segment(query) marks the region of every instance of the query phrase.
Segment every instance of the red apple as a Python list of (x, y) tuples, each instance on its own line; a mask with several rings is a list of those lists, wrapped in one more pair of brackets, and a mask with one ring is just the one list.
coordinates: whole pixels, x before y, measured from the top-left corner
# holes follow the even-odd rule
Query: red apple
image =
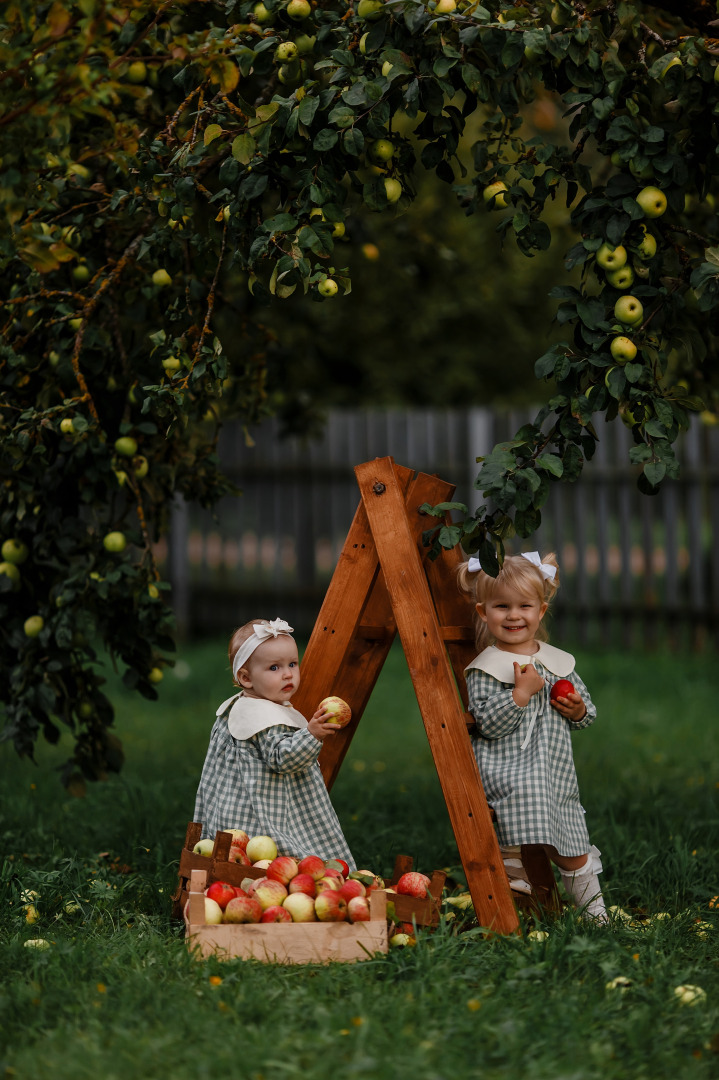
[(315, 897), (315, 881), (310, 874), (298, 874), (289, 882), (288, 889), (290, 894), (297, 893), (303, 893), (311, 897)]
[(346, 879), (349, 874), (349, 866), (344, 860), (338, 859), (327, 860), (325, 864), (326, 867), (338, 870), (344, 877)]
[(371, 871), (364, 869), (362, 870), (352, 871), (349, 876), (350, 879), (360, 881), (365, 887), (367, 895), (375, 888), (384, 888), (384, 881)]
[(346, 919), (347, 907), (347, 903), (337, 890), (325, 890), (318, 895), (314, 903), (316, 915), (319, 921), (343, 921)]
[(369, 903), (366, 897), (355, 895), (349, 901), (347, 907), (347, 914), (349, 919), (352, 923), (362, 921), (370, 921), (370, 914)]
[(293, 922), (303, 922), (316, 921), (315, 904), (314, 898), (302, 892), (291, 893), (283, 902), (282, 906), (290, 913)]
[(326, 866), (322, 879), (332, 879), (339, 880), (340, 884), (344, 884), (345, 878), (340, 870)]
[(235, 887), (228, 883), (223, 881), (218, 881), (212, 883), (205, 891), (206, 896), (216, 901), (222, 910), (224, 911), (229, 901), (236, 896)]
[(342, 699), (336, 696), (330, 696), (323, 699), (319, 704), (318, 708), (332, 715), (325, 722), (336, 724), (342, 727), (346, 726), (351, 719), (352, 714), (349, 705)]
[(299, 874), (309, 874), (315, 881), (324, 876), (325, 866), (324, 861), (317, 856), (309, 856), (302, 859), (298, 866), (298, 870)]
[(354, 897), (366, 897), (366, 890), (364, 886), (360, 881), (354, 880), (349, 880), (337, 891), (349, 902)]
[(268, 879), (264, 879), (263, 883), (254, 889), (253, 896), (260, 904), (264, 910), (273, 905), (280, 905), (288, 895), (287, 890), (280, 882)]
[(232, 843), (238, 846), (245, 850), (250, 839), (247, 833), (241, 829), (231, 829), (225, 830), (231, 834), (233, 839)]
[(281, 905), (272, 905), (265, 909), (260, 919), (260, 923), (268, 923), (291, 922), (292, 918), (291, 913)]
[(402, 875), (397, 882), (395, 886), (396, 893), (402, 895), (407, 895), (415, 897), (426, 897), (428, 894), (428, 888), (431, 880), (425, 875), (418, 872), (409, 872)]
[(244, 850), (241, 849), (233, 844), (232, 843), (227, 860), (241, 866), (247, 866), (252, 865)]
[(572, 683), (566, 679), (561, 679), (554, 683), (550, 691), (550, 700), (554, 701), (559, 697), (566, 697), (570, 694), (574, 693), (575, 689)]
[(239, 897), (245, 897), (250, 894), (243, 888), (239, 886), (234, 886), (235, 895)]
[(340, 877), (324, 877), (318, 880), (315, 884), (315, 895), (319, 896), (321, 892), (328, 890), (333, 891), (339, 891), (344, 883), (344, 880)]
[(242, 886), (248, 896), (253, 896), (256, 888), (268, 880), (265, 876), (260, 878), (249, 878), (243, 879)]
[(277, 881), (286, 886), (298, 873), (298, 865), (294, 858), (286, 856), (279, 856), (272, 860), (267, 870), (266, 876), (270, 879)]
[(229, 901), (223, 915), (223, 922), (228, 923), (256, 923), (260, 921), (263, 909), (259, 902), (253, 897), (236, 897)]

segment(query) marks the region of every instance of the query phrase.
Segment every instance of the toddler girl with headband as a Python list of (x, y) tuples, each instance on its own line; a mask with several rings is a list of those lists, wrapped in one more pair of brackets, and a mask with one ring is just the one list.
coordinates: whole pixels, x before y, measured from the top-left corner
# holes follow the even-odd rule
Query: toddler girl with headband
[[(599, 850), (590, 843), (578, 791), (570, 733), (590, 726), (597, 714), (584, 684), (576, 672), (574, 656), (548, 644), (542, 621), (559, 584), (556, 557), (533, 552), (506, 557), (496, 579), (485, 573), (475, 557), (459, 566), (459, 586), (473, 598), (475, 608), (477, 656), (465, 671), (470, 711), (478, 726), (472, 742), (487, 800), (495, 812), (498, 838), (512, 889), (530, 892), (521, 864), (521, 844), (542, 844), (559, 869), (565, 888), (577, 907), (598, 922), (608, 921), (597, 875), (602, 869)], [(569, 680), (575, 689), (551, 700), (550, 691), (559, 679)]]
[(314, 854), (324, 859), (340, 858), (356, 868), (327, 791), (317, 760), (324, 739), (332, 735), (340, 725), (326, 722), (327, 713), (319, 708), (308, 722), (289, 702), (300, 683), (298, 652), (290, 626), (282, 619), (249, 621), (232, 635), (228, 650), (234, 681), (240, 690), (218, 708), (197, 794), (193, 819), (204, 824), (204, 834), (213, 839), (217, 830), (242, 829), (250, 835), (270, 835), (281, 853), (299, 859)]

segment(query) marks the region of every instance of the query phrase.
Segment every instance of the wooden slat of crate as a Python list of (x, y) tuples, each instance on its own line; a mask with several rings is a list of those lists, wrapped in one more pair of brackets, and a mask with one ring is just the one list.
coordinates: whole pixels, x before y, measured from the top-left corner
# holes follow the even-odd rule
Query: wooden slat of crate
[(201, 956), (215, 955), (221, 958), (256, 959), (265, 962), (292, 964), (340, 962), (355, 962), (369, 959), (376, 954), (388, 952), (388, 934), (386, 916), (386, 894), (378, 889), (370, 895), (370, 921), (358, 923), (289, 923), (204, 925), (204, 890), (207, 877), (203, 871), (192, 871), (188, 911), (185, 919), (187, 946), (198, 950)]
[[(413, 919), (417, 926), (437, 926), (439, 922), (442, 894), (446, 879), (445, 871), (436, 870), (431, 874), (429, 889), (429, 897), (421, 898), (394, 893), (389, 893), (389, 902), (394, 904), (394, 921), (411, 923)], [(392, 876), (386, 883), (392, 888), (404, 873), (411, 872), (413, 867), (413, 859), (409, 856), (400, 855), (396, 857)]]

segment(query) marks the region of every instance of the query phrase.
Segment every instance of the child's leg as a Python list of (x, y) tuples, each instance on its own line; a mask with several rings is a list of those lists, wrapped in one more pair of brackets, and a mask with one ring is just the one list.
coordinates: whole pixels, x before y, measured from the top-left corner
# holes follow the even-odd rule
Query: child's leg
[(597, 875), (603, 870), (599, 851), (593, 844), (586, 856), (570, 857), (558, 855), (555, 848), (548, 848), (548, 852), (552, 860), (559, 868), (564, 887), (576, 906), (584, 911), (589, 916), (599, 922), (607, 922), (608, 918)]

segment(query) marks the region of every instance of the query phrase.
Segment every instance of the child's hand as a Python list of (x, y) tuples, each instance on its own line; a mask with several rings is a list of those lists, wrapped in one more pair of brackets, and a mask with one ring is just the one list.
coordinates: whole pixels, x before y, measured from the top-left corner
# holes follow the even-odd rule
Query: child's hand
[(515, 687), (513, 693), (514, 702), (521, 707), (526, 706), (533, 695), (539, 692), (545, 686), (545, 681), (532, 663), (524, 665), (514, 662)]
[(320, 741), (324, 741), (329, 736), (340, 730), (341, 725), (335, 723), (327, 722), (326, 718), (332, 715), (319, 707), (308, 723), (308, 729), (313, 736)]
[(585, 702), (575, 690), (574, 692), (550, 700), (550, 704), (558, 710), (564, 718), (572, 722), (577, 722), (583, 719), (587, 712)]

